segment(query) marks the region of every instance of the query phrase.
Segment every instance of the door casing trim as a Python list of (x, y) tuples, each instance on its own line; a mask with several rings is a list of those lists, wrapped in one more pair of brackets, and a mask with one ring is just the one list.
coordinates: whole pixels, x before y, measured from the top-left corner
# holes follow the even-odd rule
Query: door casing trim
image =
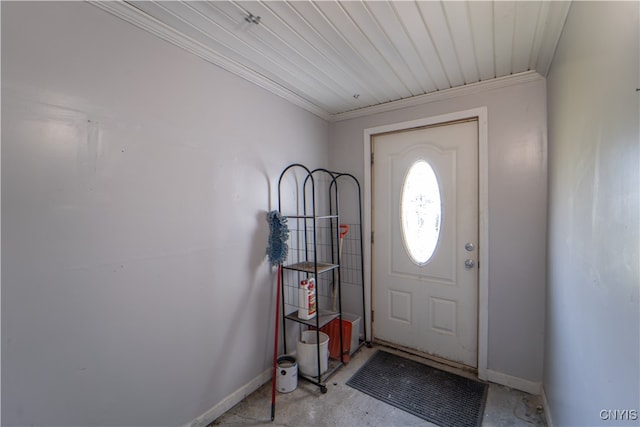
[[(478, 118), (478, 131), (479, 217), (479, 269), (478, 312), (478, 357), (477, 366), (479, 379), (487, 380), (488, 336), (488, 268), (489, 264), (488, 243), (488, 113), (486, 105), (477, 108), (430, 117), (364, 129), (364, 160), (363, 225), (364, 236), (371, 236), (372, 226), (372, 193), (371, 139), (374, 135), (384, 133), (405, 130), (471, 118)], [(370, 239), (365, 239), (364, 248), (365, 309), (367, 313), (366, 336), (373, 340), (371, 314), (372, 307), (371, 303), (372, 291), (371, 283), (372, 251)]]

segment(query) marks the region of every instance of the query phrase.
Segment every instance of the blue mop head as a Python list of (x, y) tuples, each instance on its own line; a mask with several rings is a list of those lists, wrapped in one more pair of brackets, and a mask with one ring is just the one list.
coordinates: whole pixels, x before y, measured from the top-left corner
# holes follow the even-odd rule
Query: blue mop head
[(286, 242), (289, 236), (289, 231), (287, 223), (287, 218), (282, 216), (276, 209), (267, 213), (267, 220), (269, 224), (270, 230), (268, 245), (266, 252), (272, 266), (280, 265), (286, 260), (288, 252), (288, 246)]

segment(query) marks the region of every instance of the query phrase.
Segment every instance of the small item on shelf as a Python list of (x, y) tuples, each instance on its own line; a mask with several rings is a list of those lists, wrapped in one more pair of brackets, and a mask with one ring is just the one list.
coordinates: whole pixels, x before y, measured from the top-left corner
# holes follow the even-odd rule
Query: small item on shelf
[(299, 299), (298, 318), (305, 320), (313, 319), (316, 315), (316, 299), (315, 278), (308, 278), (301, 281), (299, 291)]

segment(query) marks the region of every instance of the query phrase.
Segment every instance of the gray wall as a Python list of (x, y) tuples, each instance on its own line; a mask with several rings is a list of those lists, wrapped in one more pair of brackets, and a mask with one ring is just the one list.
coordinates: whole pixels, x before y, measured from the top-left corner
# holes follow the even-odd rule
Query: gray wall
[(328, 123), (255, 86), (84, 2), (9, 3), (2, 1), (2, 425), (53, 425), (174, 426), (188, 423), (271, 368), (275, 275), (264, 258), (268, 231), (264, 213), (275, 205), (274, 184), (281, 169), (292, 161), (327, 167)]
[(640, 180), (639, 93), (639, 2), (573, 2), (548, 78), (549, 150), (549, 257), (544, 388), (553, 424), (557, 426), (614, 425), (638, 425), (639, 421), (618, 422), (600, 419), (600, 410), (640, 410), (639, 379), (639, 258), (639, 194)]
[(532, 82), (457, 97), (384, 113), (332, 123), (330, 131), (331, 168), (350, 172), (362, 180), (364, 176), (364, 129), (486, 106), (488, 110), (488, 148), (489, 152), (488, 195), (489, 249), (479, 248), (489, 251), (489, 282), (488, 369), (492, 380), (535, 391), (542, 379), (545, 288), (546, 200), (546, 96), (544, 79), (540, 77)]

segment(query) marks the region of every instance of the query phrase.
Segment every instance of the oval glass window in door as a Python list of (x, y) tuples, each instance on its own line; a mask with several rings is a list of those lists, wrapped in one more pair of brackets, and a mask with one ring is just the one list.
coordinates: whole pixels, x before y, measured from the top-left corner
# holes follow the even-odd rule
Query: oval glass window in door
[(409, 169), (404, 178), (400, 201), (400, 219), (404, 246), (412, 261), (419, 265), (426, 264), (432, 257), (437, 245), (440, 233), (442, 207), (439, 184), (434, 171), (430, 164), (424, 160), (417, 160)]

